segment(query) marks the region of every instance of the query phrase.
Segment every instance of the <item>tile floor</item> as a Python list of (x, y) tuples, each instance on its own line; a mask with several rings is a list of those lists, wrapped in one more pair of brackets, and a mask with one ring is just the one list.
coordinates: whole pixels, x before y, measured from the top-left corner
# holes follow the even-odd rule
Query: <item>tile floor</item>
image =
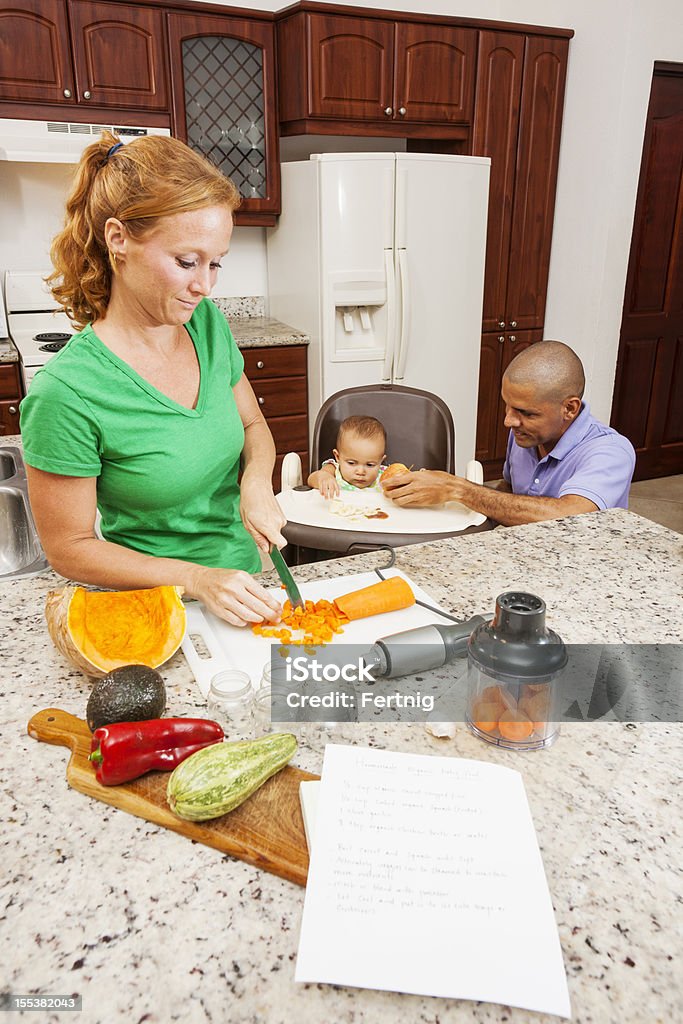
[(652, 520), (677, 532), (683, 534), (683, 474), (669, 477), (638, 481), (632, 484), (629, 494), (629, 509), (645, 518)]

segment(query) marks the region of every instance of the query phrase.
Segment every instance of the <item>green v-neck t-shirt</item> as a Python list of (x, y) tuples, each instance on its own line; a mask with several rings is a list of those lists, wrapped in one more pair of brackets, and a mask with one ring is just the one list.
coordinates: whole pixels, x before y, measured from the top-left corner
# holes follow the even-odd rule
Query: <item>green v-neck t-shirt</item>
[(209, 299), (202, 300), (186, 326), (197, 353), (201, 382), (195, 409), (185, 408), (156, 389), (100, 341), (90, 325), (76, 335), (37, 373), (20, 408), (24, 457), (29, 466), (55, 474), (76, 477), (97, 477), (97, 502), (101, 517), (100, 528), (104, 539), (150, 555), (186, 560), (207, 566), (260, 572), (261, 562), (256, 545), (240, 519), (238, 475), (245, 434), (232, 389), (243, 373), (244, 361), (223, 315)]

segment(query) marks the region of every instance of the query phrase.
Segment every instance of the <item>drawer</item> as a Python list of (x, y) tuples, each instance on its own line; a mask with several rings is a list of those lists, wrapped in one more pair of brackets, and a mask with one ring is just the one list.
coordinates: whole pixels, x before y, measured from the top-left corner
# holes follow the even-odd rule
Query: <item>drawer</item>
[(281, 417), (268, 419), (268, 426), (273, 436), (277, 454), (285, 454), (291, 451), (308, 451), (308, 420), (306, 415), (301, 416)]
[(284, 379), (270, 379), (254, 382), (253, 387), (260, 409), (266, 418), (304, 414), (307, 410), (307, 377), (293, 377)]
[[(273, 474), (273, 488), (276, 495), (281, 489), (281, 470), (282, 462), (286, 453), (277, 456)], [(303, 450), (298, 452), (302, 465), (302, 475), (303, 483), (305, 484), (309, 473), (308, 462), (308, 453)]]
[(262, 378), (286, 376), (302, 376), (306, 374), (306, 345), (242, 349), (245, 366), (245, 372), (251, 383)]
[(21, 388), (18, 363), (8, 363), (4, 364), (0, 364), (0, 398), (13, 399), (20, 400), (22, 395)]

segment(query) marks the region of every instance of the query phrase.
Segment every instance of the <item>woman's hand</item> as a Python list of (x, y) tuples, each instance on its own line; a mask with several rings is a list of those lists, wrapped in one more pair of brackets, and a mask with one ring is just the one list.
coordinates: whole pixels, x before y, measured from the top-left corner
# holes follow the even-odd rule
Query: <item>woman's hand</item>
[(235, 626), (243, 626), (265, 621), (275, 623), (281, 619), (281, 605), (248, 573), (242, 570), (233, 570), (198, 567), (191, 590), (191, 596), (199, 600), (218, 617)]
[(245, 471), (240, 486), (240, 514), (245, 527), (254, 539), (260, 551), (268, 554), (272, 546), (280, 548), (288, 543), (280, 531), (286, 523), (286, 519), (274, 496), (270, 482), (260, 478), (252, 477)]

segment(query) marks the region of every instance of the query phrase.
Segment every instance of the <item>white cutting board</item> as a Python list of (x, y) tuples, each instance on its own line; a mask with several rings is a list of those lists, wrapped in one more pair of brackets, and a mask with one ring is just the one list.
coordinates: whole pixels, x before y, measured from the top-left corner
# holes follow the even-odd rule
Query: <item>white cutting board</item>
[(289, 489), (277, 494), (277, 500), (288, 522), (318, 528), (374, 533), (420, 534), (458, 532), (483, 523), (486, 517), (469, 509), (457, 502), (450, 502), (440, 506), (425, 508), (403, 508), (395, 504), (378, 491), (362, 490), (351, 492), (342, 492), (338, 500), (350, 507), (373, 509), (378, 508), (387, 513), (387, 518), (377, 519), (367, 519), (361, 512), (354, 519), (330, 512), (332, 499), (325, 499), (318, 490), (300, 491)]
[[(216, 617), (199, 602), (187, 602), (187, 628), (181, 647), (203, 695), (206, 699), (213, 674), (227, 668), (241, 669), (249, 674), (254, 687), (258, 687), (265, 664), (270, 662), (272, 644), (280, 642), (254, 635), (249, 627), (241, 628), (230, 625)], [(344, 627), (344, 632), (335, 636), (332, 643), (372, 645), (377, 638), (430, 623), (447, 621), (436, 612), (416, 604), (409, 608), (354, 621)], [(370, 572), (299, 584), (303, 600), (332, 600), (346, 593), (380, 582), (380, 578), (375, 572)], [(408, 582), (416, 598), (438, 609), (437, 603), (404, 573), (394, 569), (382, 570), (384, 577), (400, 576)], [(209, 657), (201, 657), (192, 637), (198, 637), (209, 653)], [(269, 590), (281, 604), (287, 597), (281, 587)], [(298, 648), (291, 646), (290, 651), (294, 656)]]

